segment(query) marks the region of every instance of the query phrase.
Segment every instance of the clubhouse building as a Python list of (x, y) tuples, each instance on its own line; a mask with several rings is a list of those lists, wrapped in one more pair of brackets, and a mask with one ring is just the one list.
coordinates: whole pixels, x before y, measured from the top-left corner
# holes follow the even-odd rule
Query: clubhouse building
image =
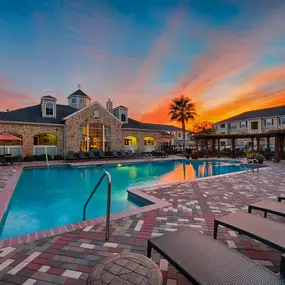
[[(14, 155), (22, 154), (23, 156), (36, 155), (42, 154), (46, 152), (52, 155), (60, 154), (63, 155), (70, 151), (76, 152), (80, 151), (99, 150), (108, 151), (124, 149), (128, 149), (133, 151), (138, 150), (148, 152), (155, 150), (156, 147), (163, 145), (179, 145), (182, 141), (182, 130), (177, 127), (168, 125), (145, 123), (129, 118), (128, 113), (128, 108), (121, 105), (113, 109), (113, 102), (109, 99), (104, 106), (97, 101), (91, 103), (91, 98), (80, 89), (78, 89), (67, 97), (68, 105), (57, 104), (57, 99), (49, 95), (42, 97), (39, 104), (15, 110), (0, 112), (0, 133), (5, 132), (10, 133), (22, 139), (20, 146), (18, 142), (5, 142), (5, 152)], [(3, 154), (4, 148), (4, 143), (0, 141), (0, 154)]]

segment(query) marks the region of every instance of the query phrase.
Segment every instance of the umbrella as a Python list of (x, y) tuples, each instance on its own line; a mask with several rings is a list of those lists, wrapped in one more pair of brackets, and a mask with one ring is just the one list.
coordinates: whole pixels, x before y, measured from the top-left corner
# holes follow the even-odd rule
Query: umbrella
[(7, 133), (0, 133), (0, 141), (3, 141), (4, 143), (4, 157), (5, 155), (5, 142), (8, 141), (22, 141), (22, 139), (11, 134)]

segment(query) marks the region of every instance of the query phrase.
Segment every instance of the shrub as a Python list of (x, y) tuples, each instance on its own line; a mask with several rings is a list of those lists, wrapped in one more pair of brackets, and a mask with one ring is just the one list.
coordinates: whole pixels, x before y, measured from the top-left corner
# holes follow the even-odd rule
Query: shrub
[(199, 154), (198, 150), (193, 150), (191, 154), (191, 158), (194, 159), (198, 159), (199, 158)]
[(190, 154), (186, 154), (185, 156), (187, 160), (188, 159), (190, 158)]
[(54, 160), (64, 160), (64, 157), (61, 155), (59, 154), (54, 156)]
[(264, 161), (264, 156), (258, 153), (255, 153), (253, 156), (253, 158), (257, 160), (259, 164), (262, 164)]
[(23, 161), (34, 161), (35, 160), (33, 154), (32, 156), (28, 156), (24, 157)]
[[(46, 155), (45, 154), (40, 154), (42, 155), (34, 155), (34, 160), (37, 161), (45, 161), (46, 160)], [(48, 160), (52, 160), (52, 157), (49, 153), (47, 156), (48, 156)]]

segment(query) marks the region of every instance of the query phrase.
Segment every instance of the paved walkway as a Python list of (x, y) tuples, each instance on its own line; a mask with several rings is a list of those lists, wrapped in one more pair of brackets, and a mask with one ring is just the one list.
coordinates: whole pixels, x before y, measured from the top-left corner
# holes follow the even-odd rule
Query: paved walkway
[[(108, 242), (104, 242), (104, 225), (90, 226), (84, 229), (71, 232), (52, 237), (39, 240), (31, 244), (24, 244), (17, 246), (0, 249), (0, 284), (85, 284), (89, 271), (104, 257), (123, 252), (133, 252), (145, 254), (146, 244), (148, 238), (159, 235), (185, 227), (189, 227), (201, 231), (205, 234), (212, 235), (213, 229), (213, 221), (215, 217), (237, 211), (246, 211), (246, 204), (264, 199), (270, 199), (277, 200), (277, 196), (281, 193), (285, 194), (285, 165), (279, 164), (273, 164), (270, 168), (262, 170), (258, 173), (249, 172), (201, 180), (148, 190), (146, 193), (167, 201), (172, 204), (167, 207), (135, 215), (112, 222), (111, 229), (111, 237)], [(226, 244), (278, 273), (281, 253), (259, 242), (223, 228), (219, 230), (218, 239)], [(156, 253), (152, 256), (162, 271), (165, 285), (175, 285), (192, 284)], [(285, 223), (284, 219), (269, 215), (268, 219), (275, 219)]]

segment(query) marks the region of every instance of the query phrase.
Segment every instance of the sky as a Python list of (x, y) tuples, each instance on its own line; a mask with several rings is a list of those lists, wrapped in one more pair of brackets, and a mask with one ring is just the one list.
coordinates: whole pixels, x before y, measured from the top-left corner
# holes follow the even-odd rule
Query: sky
[(58, 98), (58, 104), (67, 104), (67, 96), (77, 89), (78, 83), (86, 94), (103, 104), (110, 98), (114, 101), (114, 106), (123, 105), (129, 108), (130, 117), (146, 122), (161, 123), (169, 123), (168, 108), (172, 99), (182, 94), (191, 98), (195, 104), (198, 115), (195, 122), (206, 121), (215, 122), (246, 111), (285, 104), (285, 0), (109, 0), (0, 0), (0, 110), (15, 109), (34, 104), (39, 104), (41, 96), (49, 94)]

